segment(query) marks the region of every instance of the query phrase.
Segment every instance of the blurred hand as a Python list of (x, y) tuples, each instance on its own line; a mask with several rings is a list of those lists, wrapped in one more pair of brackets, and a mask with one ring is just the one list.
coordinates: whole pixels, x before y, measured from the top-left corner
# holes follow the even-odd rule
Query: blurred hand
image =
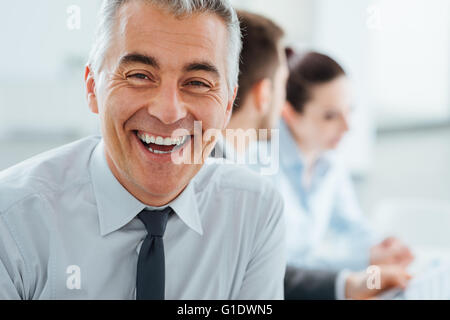
[(370, 265), (388, 265), (393, 264), (403, 266), (407, 266), (412, 262), (414, 258), (409, 248), (402, 242), (398, 239), (393, 237), (389, 237), (384, 240), (370, 249)]
[(351, 273), (346, 280), (345, 294), (347, 299), (352, 299), (356, 300), (377, 298), (375, 297), (388, 289), (398, 288), (405, 289), (407, 284), (411, 277), (403, 266), (397, 265), (387, 265), (383, 266), (379, 266), (381, 272), (380, 277), (380, 287), (378, 288), (371, 289), (368, 283), (369, 281), (369, 277), (373, 275), (364, 271)]

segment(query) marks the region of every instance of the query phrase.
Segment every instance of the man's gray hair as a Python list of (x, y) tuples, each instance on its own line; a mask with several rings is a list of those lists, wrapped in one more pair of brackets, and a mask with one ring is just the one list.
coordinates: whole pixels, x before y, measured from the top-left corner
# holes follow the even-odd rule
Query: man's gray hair
[[(209, 12), (217, 15), (223, 19), (227, 27), (228, 34), (227, 83), (231, 93), (238, 82), (239, 68), (239, 59), (242, 46), (241, 32), (238, 18), (236, 12), (233, 8), (228, 0), (139, 0), (167, 10), (177, 17), (198, 13), (202, 13)], [(99, 23), (93, 47), (91, 51), (88, 63), (90, 65), (94, 75), (97, 75), (103, 66), (103, 60), (110, 45), (116, 20), (117, 12), (121, 6), (128, 2), (138, 0), (104, 0), (99, 14)]]

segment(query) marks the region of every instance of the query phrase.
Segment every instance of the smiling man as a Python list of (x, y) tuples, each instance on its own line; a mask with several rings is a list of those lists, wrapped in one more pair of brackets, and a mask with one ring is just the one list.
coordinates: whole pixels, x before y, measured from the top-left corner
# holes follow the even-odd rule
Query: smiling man
[[(283, 280), (285, 265), (284, 235), (281, 198), (270, 185), (248, 171), (231, 166), (204, 163), (215, 143), (214, 135), (206, 134), (208, 130), (223, 130), (228, 123), (237, 89), (241, 41), (239, 23), (235, 12), (226, 0), (106, 0), (103, 4), (99, 29), (85, 74), (88, 105), (93, 112), (99, 114), (102, 136), (87, 138), (38, 156), (0, 173), (0, 298), (15, 299), (283, 299)], [(195, 130), (200, 122), (202, 131)]]

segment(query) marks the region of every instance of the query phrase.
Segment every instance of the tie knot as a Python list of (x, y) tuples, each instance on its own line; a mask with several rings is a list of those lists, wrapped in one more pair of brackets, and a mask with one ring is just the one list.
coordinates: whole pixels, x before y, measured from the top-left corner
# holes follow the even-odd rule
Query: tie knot
[(163, 237), (166, 227), (169, 215), (173, 210), (169, 207), (162, 210), (144, 210), (138, 215), (139, 219), (143, 222), (147, 230), (149, 236)]

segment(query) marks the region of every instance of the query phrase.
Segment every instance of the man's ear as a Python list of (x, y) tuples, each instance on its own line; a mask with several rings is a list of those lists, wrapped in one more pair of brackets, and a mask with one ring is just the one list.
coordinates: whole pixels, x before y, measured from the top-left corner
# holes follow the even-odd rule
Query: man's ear
[(89, 65), (87, 65), (85, 69), (85, 78), (86, 92), (87, 100), (89, 107), (92, 112), (97, 114), (99, 113), (98, 108), (98, 104), (96, 95), (96, 91), (94, 75)]
[(255, 84), (252, 89), (252, 93), (255, 106), (258, 112), (263, 115), (269, 111), (272, 99), (272, 95), (273, 87), (272, 81), (268, 78), (264, 78)]
[(286, 101), (281, 111), (282, 118), (287, 121), (289, 121), (294, 116), (295, 112), (294, 108), (293, 107), (290, 103), (291, 102)]
[(238, 86), (234, 87), (233, 96), (231, 100), (229, 100), (226, 110), (225, 117), (225, 121), (222, 129), (225, 129), (228, 125), (230, 121), (232, 114), (233, 110), (234, 102), (236, 98), (238, 90)]

